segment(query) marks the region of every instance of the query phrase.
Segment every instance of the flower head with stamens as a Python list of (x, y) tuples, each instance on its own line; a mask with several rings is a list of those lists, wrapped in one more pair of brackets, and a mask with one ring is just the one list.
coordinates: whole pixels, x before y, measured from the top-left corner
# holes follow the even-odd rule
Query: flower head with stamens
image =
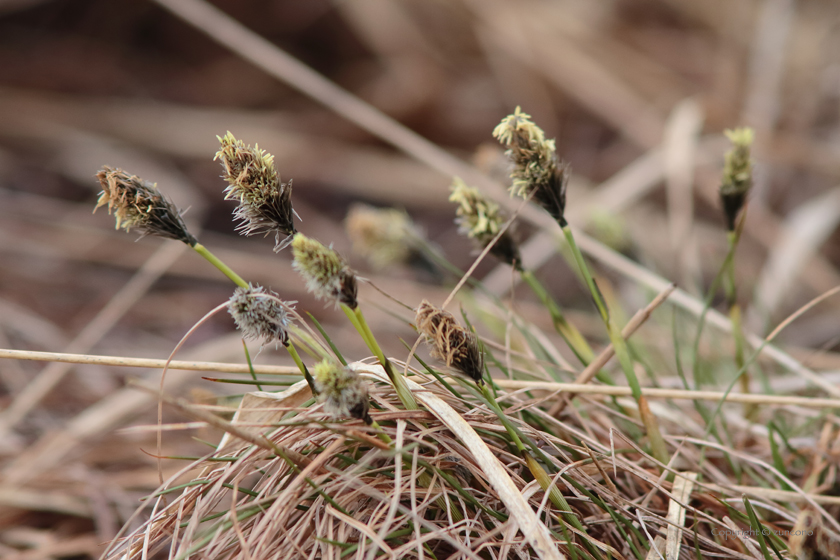
[[(459, 232), (475, 239), (483, 250), (495, 237), (504, 225), (506, 218), (497, 203), (485, 198), (477, 188), (470, 187), (459, 178), (455, 176), (451, 189), (449, 200), (458, 204), (456, 223), (459, 227)], [(491, 248), (490, 252), (498, 258), (516, 268), (521, 270), (521, 256), (517, 245), (508, 229)]]
[(289, 244), (292, 236), (296, 233), (293, 219), (295, 215), (291, 202), (292, 182), (282, 183), (274, 165), (274, 157), (258, 147), (252, 147), (237, 139), (229, 132), (223, 137), (218, 137), (222, 147), (214, 157), (221, 160), (224, 171), (223, 177), (229, 185), (224, 192), (226, 200), (235, 200), (240, 203), (234, 212), (234, 218), (241, 221), (236, 230), (248, 236), (260, 233), (275, 233), (275, 251), (279, 251)]
[(734, 231), (737, 215), (743, 206), (753, 182), (752, 177), (752, 169), (753, 163), (750, 157), (751, 148), (754, 138), (754, 131), (749, 128), (740, 128), (732, 130), (726, 130), (724, 133), (732, 144), (732, 149), (725, 154), (724, 168), (722, 181), (719, 191), (729, 231)]
[(369, 415), (369, 400), (367, 384), (357, 372), (348, 367), (342, 366), (331, 359), (327, 358), (313, 367), (313, 376), (319, 401), (323, 403), (324, 411), (334, 417), (349, 417), (361, 419), (367, 424), (371, 424), (372, 420)]
[(261, 340), (262, 345), (274, 342), (280, 342), (285, 346), (289, 344), (289, 338), (288, 327), (291, 322), (289, 312), (295, 302), (283, 302), (277, 298), (277, 294), (260, 286), (254, 286), (249, 284), (248, 288), (238, 287), (228, 301), (227, 310), (234, 320), (238, 329), (242, 332), (243, 338)]
[(315, 240), (297, 232), (291, 244), (294, 257), (293, 267), (299, 272), (306, 282), (307, 290), (314, 294), (317, 299), (333, 299), (338, 303), (342, 303), (354, 310), (358, 305), (357, 298), (357, 285), (355, 273), (345, 263), (338, 253)]
[(514, 168), (511, 174), (513, 181), (511, 192), (524, 198), (533, 195), (534, 201), (541, 205), (561, 226), (565, 226), (566, 222), (564, 215), (568, 177), (568, 165), (560, 161), (557, 155), (554, 140), (547, 140), (542, 130), (530, 120), (530, 116), (517, 107), (514, 114), (505, 117), (493, 132), (493, 136), (509, 149), (507, 153), (514, 163)]
[(96, 174), (103, 189), (94, 210), (107, 204), (109, 213), (115, 214), (117, 228), (123, 227), (127, 232), (132, 228), (140, 229), (142, 236), (150, 235), (178, 240), (195, 247), (197, 240), (189, 232), (177, 207), (159, 192), (156, 186), (122, 170), (105, 166)]
[(419, 238), (420, 234), (405, 211), (389, 208), (376, 208), (363, 204), (354, 204), (348, 213), (345, 224), (347, 232), (353, 244), (354, 251), (368, 260), (375, 269), (380, 270), (392, 265), (408, 261), (414, 250), (412, 246), (412, 237)]
[(444, 361), (447, 366), (453, 367), (479, 383), (483, 383), (484, 363), (484, 358), (477, 336), (459, 325), (452, 314), (436, 307), (424, 300), (416, 310), (415, 326), (431, 347), (431, 352), (433, 356)]

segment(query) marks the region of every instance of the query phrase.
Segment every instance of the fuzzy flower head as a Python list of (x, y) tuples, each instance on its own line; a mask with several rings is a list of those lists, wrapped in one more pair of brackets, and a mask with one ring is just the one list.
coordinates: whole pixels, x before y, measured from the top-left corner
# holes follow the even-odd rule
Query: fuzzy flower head
[(416, 310), (415, 324), (419, 332), (424, 336), (426, 341), (431, 347), (432, 356), (444, 361), (447, 366), (453, 367), (479, 383), (482, 383), (484, 368), (484, 357), (476, 335), (459, 325), (452, 314), (436, 307), (424, 300)]
[(96, 174), (103, 189), (94, 210), (107, 204), (109, 213), (115, 214), (117, 228), (123, 227), (127, 232), (132, 228), (140, 229), (142, 236), (152, 235), (181, 241), (195, 247), (197, 241), (188, 231), (177, 207), (160, 193), (155, 184), (149, 183), (136, 176), (129, 174), (122, 170), (105, 166)]
[(330, 359), (326, 359), (313, 367), (313, 376), (318, 394), (318, 400), (322, 402), (325, 412), (334, 417), (350, 417), (363, 420), (367, 424), (371, 424), (372, 420), (369, 415), (369, 400), (367, 384), (358, 373), (348, 367), (344, 367)]
[(534, 201), (541, 205), (562, 227), (566, 224), (564, 215), (568, 177), (568, 166), (560, 161), (557, 155), (554, 140), (547, 140), (542, 130), (530, 120), (530, 116), (517, 107), (513, 115), (506, 116), (493, 131), (493, 135), (502, 144), (508, 148), (507, 154), (515, 165), (510, 177), (514, 180), (510, 192), (525, 198), (533, 194)]
[(413, 252), (412, 237), (420, 237), (419, 233), (406, 212), (396, 209), (376, 208), (363, 204), (354, 204), (348, 213), (345, 223), (347, 233), (353, 244), (354, 251), (368, 260), (375, 269), (382, 270), (392, 265), (408, 261)]
[(224, 190), (225, 200), (236, 200), (240, 205), (234, 210), (234, 218), (241, 221), (236, 230), (248, 236), (261, 233), (266, 235), (273, 232), (275, 236), (275, 251), (279, 251), (289, 244), (291, 237), (296, 231), (293, 220), (296, 215), (291, 204), (292, 182), (282, 183), (274, 165), (274, 157), (256, 146), (252, 148), (235, 137), (228, 131), (224, 137), (218, 137), (221, 147), (214, 159), (220, 159), (224, 170), (223, 177), (230, 185)]
[(358, 306), (357, 297), (357, 286), (355, 273), (349, 268), (337, 252), (315, 240), (298, 233), (294, 237), (291, 244), (294, 258), (293, 266), (301, 275), (305, 279), (307, 290), (314, 294), (317, 299), (331, 299), (347, 305), (353, 310)]
[(752, 167), (753, 163), (750, 157), (750, 152), (754, 137), (754, 131), (749, 128), (740, 128), (732, 130), (726, 130), (724, 133), (732, 144), (732, 149), (725, 154), (725, 158), (722, 182), (719, 191), (729, 231), (734, 231), (737, 214), (743, 206), (749, 190), (752, 186)]
[[(475, 239), (482, 249), (488, 245), (499, 232), (507, 219), (504, 214), (496, 203), (484, 197), (478, 189), (467, 185), (460, 178), (454, 177), (449, 201), (458, 204), (456, 222), (459, 227), (459, 232)], [(490, 252), (503, 261), (517, 268), (521, 268), (521, 258), (518, 247), (508, 229), (491, 248)]]
[(227, 310), (234, 320), (237, 327), (242, 333), (243, 338), (248, 339), (260, 340), (263, 345), (278, 341), (285, 346), (289, 344), (289, 334), (287, 329), (291, 321), (288, 311), (292, 309), (291, 304), (296, 302), (283, 302), (277, 298), (277, 294), (260, 286), (249, 285), (248, 288), (238, 287), (228, 301)]

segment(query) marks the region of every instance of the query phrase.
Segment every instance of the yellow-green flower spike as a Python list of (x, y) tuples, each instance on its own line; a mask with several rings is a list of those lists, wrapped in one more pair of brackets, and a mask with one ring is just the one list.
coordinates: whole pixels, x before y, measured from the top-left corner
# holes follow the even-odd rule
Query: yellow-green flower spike
[(566, 193), (569, 172), (568, 166), (560, 161), (557, 155), (554, 140), (546, 140), (543, 130), (530, 120), (530, 116), (517, 107), (514, 113), (504, 118), (492, 133), (508, 149), (507, 154), (515, 164), (511, 176), (513, 182), (511, 193), (526, 198), (533, 195), (534, 201), (542, 206), (562, 227), (567, 223), (564, 216)]
[(738, 214), (745, 202), (748, 192), (752, 186), (752, 169), (753, 163), (750, 157), (750, 153), (754, 138), (754, 131), (749, 128), (739, 128), (732, 130), (726, 130), (724, 133), (732, 144), (732, 149), (725, 154), (723, 176), (719, 191), (729, 231), (734, 231)]
[(369, 400), (367, 383), (360, 377), (358, 373), (348, 367), (344, 367), (330, 359), (326, 359), (313, 367), (313, 376), (319, 401), (323, 403), (324, 411), (334, 417), (349, 417), (361, 419), (369, 425), (372, 421), (368, 413), (369, 409)]
[[(456, 223), (459, 227), (459, 232), (475, 240), (483, 249), (492, 241), (499, 232), (507, 219), (497, 204), (491, 200), (485, 198), (478, 189), (467, 185), (461, 178), (455, 177), (451, 186), (450, 202), (458, 203)], [(495, 243), (490, 252), (499, 259), (521, 270), (521, 256), (517, 245), (508, 229)]]
[(234, 213), (234, 218), (241, 221), (236, 229), (245, 235), (275, 233), (275, 251), (279, 251), (290, 243), (291, 237), (296, 231), (293, 219), (295, 215), (291, 202), (292, 182), (282, 183), (274, 164), (274, 157), (257, 146), (252, 147), (237, 139), (228, 131), (224, 137), (217, 137), (221, 146), (214, 159), (220, 159), (224, 170), (223, 176), (229, 185), (224, 192), (226, 200), (236, 200), (239, 204)]
[(331, 299), (344, 304), (354, 310), (358, 305), (357, 298), (357, 286), (355, 274), (345, 263), (336, 251), (325, 246), (316, 240), (307, 237), (298, 232), (294, 237), (291, 244), (294, 258), (293, 266), (305, 280), (307, 289), (319, 299)]

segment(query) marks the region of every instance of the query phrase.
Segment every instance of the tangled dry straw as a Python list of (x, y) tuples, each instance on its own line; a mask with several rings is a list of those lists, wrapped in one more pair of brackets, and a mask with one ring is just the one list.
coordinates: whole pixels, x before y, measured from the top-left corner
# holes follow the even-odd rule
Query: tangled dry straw
[[(389, 423), (390, 446), (376, 438), (376, 430), (359, 421), (333, 422), (320, 406), (308, 405), (312, 396), (304, 381), (280, 393), (248, 393), (233, 420), (238, 429), (253, 434), (249, 442), (228, 433), (215, 452), (189, 465), (181, 473), (193, 473), (188, 485), (170, 481), (158, 492), (152, 517), (130, 535), (116, 542), (106, 559), (134, 559), (169, 550), (172, 558), (504, 558), (561, 557), (642, 558), (651, 542), (659, 543), (662, 554), (673, 537), (677, 551), (693, 548), (705, 557), (746, 558), (756, 539), (734, 530), (742, 495), (748, 494), (754, 506), (777, 513), (777, 522), (765, 524), (775, 535), (790, 529), (796, 518), (782, 503), (807, 499), (793, 491), (782, 496), (733, 484), (732, 476), (720, 468), (729, 453), (768, 481), (780, 474), (763, 459), (692, 436), (669, 442), (672, 451), (679, 447), (673, 470), (661, 475), (654, 461), (633, 440), (617, 431), (614, 422), (631, 420), (591, 400), (586, 421), (576, 414), (556, 420), (542, 409), (546, 394), (511, 393), (500, 397), (516, 430), (531, 444), (572, 510), (560, 511), (547, 496), (507, 437), (496, 416), (464, 382), (460, 396), (416, 372), (410, 377), (422, 403), (431, 411), (404, 411), (380, 367), (352, 363), (369, 380), (373, 420)], [(555, 554), (544, 555), (525, 533), (527, 521), (508, 505), (487, 457), (481, 457), (452, 417), (460, 417), (493, 456), (535, 517), (536, 531), (546, 531)], [(571, 529), (570, 515), (584, 523), (586, 534)], [(522, 416), (547, 427), (542, 431), (523, 421)], [(430, 484), (420, 484), (421, 473), (428, 473)], [(833, 532), (818, 525), (821, 536)], [(672, 483), (666, 473), (679, 472)]]

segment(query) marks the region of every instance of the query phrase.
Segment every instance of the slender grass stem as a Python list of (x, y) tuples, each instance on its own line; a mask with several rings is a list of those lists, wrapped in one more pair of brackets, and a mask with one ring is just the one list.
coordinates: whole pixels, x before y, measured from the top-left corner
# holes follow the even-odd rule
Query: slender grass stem
[(669, 463), (669, 455), (656, 418), (651, 412), (646, 398), (643, 397), (638, 379), (634, 372), (632, 359), (629, 350), (618, 326), (610, 313), (606, 303), (591, 273), (575, 240), (569, 224), (561, 226), (566, 239), (597, 308), (605, 325), (616, 355), (625, 375), (633, 397), (637, 402), (641, 419), (645, 427), (650, 443), (653, 456), (664, 465)]
[[(488, 383), (481, 383), (479, 387), (487, 403), (500, 420), (519, 453), (524, 459), (530, 472), (538, 482), (543, 490), (549, 493), (549, 498), (552, 502), (563, 514), (558, 519), (562, 524), (569, 523), (580, 532), (586, 533), (585, 529), (578, 519), (573, 514), (567, 513), (573, 511), (558, 488), (553, 484), (550, 476), (534, 457), (522, 441), (517, 430), (511, 424), (505, 413), (497, 403)], [(591, 553), (598, 553), (585, 538), (583, 543)]]
[(252, 360), (244, 338), (243, 337), (242, 343), (246, 359), (250, 372), (250, 374), (253, 380), (255, 385), (259, 391), (263, 390), (261, 385), (258, 383), (258, 379), (254, 370)]
[(317, 395), (317, 391), (314, 380), (303, 362), (291, 340), (289, 340), (285, 347), (303, 375), (307, 382), (313, 395)]
[(229, 267), (200, 243), (196, 243), (192, 248), (199, 254), (212, 264), (234, 282), (238, 287), (248, 288), (248, 283)]
[[(737, 300), (737, 285), (735, 275), (735, 261), (734, 256), (740, 236), (738, 231), (729, 231), (727, 236), (729, 247), (729, 252), (733, 254), (733, 258), (728, 260), (726, 279), (725, 283), (726, 299), (729, 306), (729, 316), (732, 323), (732, 332), (735, 349), (734, 357), (736, 368), (739, 370), (744, 367), (745, 359), (744, 355), (745, 339), (740, 307)], [(741, 378), (741, 391), (749, 394), (751, 377), (749, 370), (745, 370)], [(745, 417), (749, 418), (754, 416), (756, 408), (752, 406), (745, 406)]]
[(385, 357), (384, 353), (375, 338), (365, 319), (360, 307), (353, 309), (347, 305), (342, 303), (341, 306), (346, 315), (385, 370), (394, 387), (397, 394), (404, 406), (408, 410), (418, 410), (419, 408), (413, 395), (404, 382), (402, 377), (389, 360)]

